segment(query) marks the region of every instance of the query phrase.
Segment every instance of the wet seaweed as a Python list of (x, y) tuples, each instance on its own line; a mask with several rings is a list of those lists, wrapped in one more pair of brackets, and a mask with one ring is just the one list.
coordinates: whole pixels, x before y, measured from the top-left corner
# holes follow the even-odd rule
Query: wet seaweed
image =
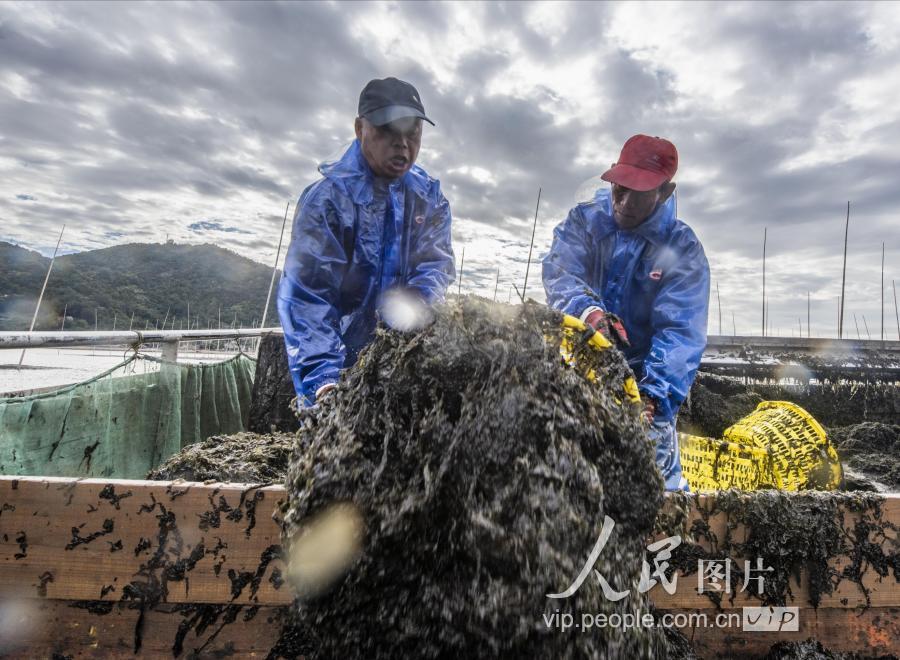
[[(848, 426), (868, 421), (891, 424), (895, 422), (900, 408), (900, 387), (894, 381), (846, 380), (838, 377), (828, 380), (828, 371), (822, 371), (820, 382), (797, 384), (781, 384), (770, 382), (748, 382), (743, 379), (700, 372), (693, 385), (689, 397), (679, 414), (679, 428), (687, 432), (710, 437), (720, 437), (723, 430), (753, 410), (759, 400), (781, 400), (790, 401), (804, 408), (826, 427)], [(814, 356), (803, 356), (806, 361), (814, 360)]]
[(861, 472), (868, 477), (893, 489), (900, 489), (900, 425), (874, 422), (864, 422), (859, 424), (828, 429), (829, 438), (835, 445), (842, 460), (852, 468)]
[(307, 623), (305, 618), (299, 611), (298, 606), (278, 608), (274, 616), (269, 617), (267, 623), (279, 628), (280, 636), (267, 655), (265, 660), (278, 660), (282, 658), (292, 660), (303, 657), (309, 657), (315, 652), (317, 636)]
[[(812, 491), (793, 493), (772, 490), (752, 492), (721, 491), (703, 505), (690, 495), (673, 504), (683, 512), (668, 521), (668, 533), (680, 534), (688, 526), (688, 535), (674, 552), (669, 574), (679, 569), (684, 575), (696, 574), (699, 560), (731, 563), (728, 592), (708, 590), (704, 594), (719, 607), (725, 596), (733, 603), (738, 593), (745, 591), (751, 578), (759, 589), (746, 591), (765, 605), (784, 606), (794, 601), (792, 585), (797, 583), (802, 572), (807, 572), (808, 604), (818, 608), (823, 596), (832, 594), (843, 580), (855, 584), (868, 607), (870, 593), (862, 580), (868, 571), (900, 581), (900, 547), (894, 526), (883, 518), (883, 497), (869, 493), (825, 493)], [(718, 514), (725, 517), (724, 536), (720, 537), (711, 530), (710, 519)], [(692, 508), (700, 515), (687, 526), (685, 513)], [(836, 560), (841, 557), (843, 567), (838, 569)]]
[(109, 615), (112, 611), (115, 603), (111, 601), (84, 600), (70, 602), (70, 607), (87, 610), (89, 613), (100, 616)]
[(90, 543), (98, 538), (109, 534), (114, 531), (114, 519), (105, 519), (102, 525), (102, 529), (98, 531), (89, 534), (85, 537), (80, 537), (80, 532), (84, 524), (71, 528), (72, 538), (70, 542), (65, 546), (65, 550), (71, 550), (80, 545)]
[[(615, 521), (615, 549), (600, 555), (594, 567), (619, 591), (631, 587), (639, 575), (645, 540), (653, 528), (663, 488), (637, 407), (623, 402), (622, 383), (630, 371), (617, 351), (596, 352), (577, 341), (576, 354), (582, 373), (566, 366), (559, 355), (560, 315), (533, 303), (514, 308), (466, 298), (438, 310), (434, 324), (419, 334), (380, 333), (320, 409), (306, 414), (287, 478), (288, 499), (282, 511), (292, 570), (308, 524), (335, 503), (352, 503), (361, 513), (365, 527), (362, 550), (349, 572), (325, 593), (305, 597), (302, 612), (317, 639), (316, 657), (380, 658), (399, 657), (645, 657), (664, 656), (662, 633), (655, 629), (569, 634), (548, 627), (542, 617), (559, 611), (605, 613), (646, 609), (646, 597), (635, 592), (619, 603), (605, 599), (597, 580), (585, 580), (571, 597), (559, 600), (546, 597), (567, 588), (581, 571), (607, 515)], [(596, 384), (583, 377), (588, 367), (602, 376)]]
[(252, 433), (238, 433), (226, 436), (213, 436), (201, 442), (190, 445), (168, 459), (146, 476), (149, 480), (168, 481), (180, 479), (187, 481), (214, 481), (262, 484), (280, 482), (285, 474), (294, 442), (294, 435), (286, 433), (259, 435)]
[(152, 547), (152, 542), (148, 539), (141, 537), (136, 545), (134, 549), (134, 555), (137, 557), (140, 553), (145, 551)]
[(93, 453), (96, 450), (100, 443), (100, 441), (98, 441), (93, 444), (85, 447), (84, 450), (82, 459), (79, 464), (79, 468), (83, 463), (85, 466), (84, 470), (87, 474), (90, 470), (92, 461)]
[(221, 513), (228, 513), (233, 511), (224, 496), (220, 495), (218, 503), (215, 502), (215, 492), (209, 495), (211, 509), (199, 515), (199, 528), (204, 531), (208, 531), (211, 529), (218, 529), (221, 524)]
[(14, 555), (14, 560), (19, 560), (27, 557), (27, 551), (28, 545), (27, 536), (25, 531), (20, 531), (14, 541), (19, 545), (19, 552)]
[(115, 507), (116, 510), (120, 510), (120, 501), (132, 496), (133, 492), (129, 490), (120, 495), (116, 495), (114, 484), (107, 484), (98, 495), (98, 499), (108, 500), (111, 505)]

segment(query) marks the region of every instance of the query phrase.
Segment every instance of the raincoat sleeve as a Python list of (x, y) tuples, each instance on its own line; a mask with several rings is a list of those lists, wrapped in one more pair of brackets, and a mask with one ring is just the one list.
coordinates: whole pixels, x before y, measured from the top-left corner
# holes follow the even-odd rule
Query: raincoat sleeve
[(596, 308), (607, 311), (601, 297), (590, 287), (594, 266), (593, 248), (594, 242), (587, 228), (587, 221), (580, 207), (576, 206), (570, 212), (567, 218), (554, 229), (554, 237), (551, 248), (542, 263), (542, 275), (548, 306), (567, 314), (584, 319), (588, 312)]
[(657, 415), (667, 420), (672, 419), (689, 392), (707, 342), (707, 319), (710, 279), (708, 263), (700, 243), (695, 239), (679, 261), (671, 275), (665, 279), (655, 301), (651, 317), (653, 335), (649, 352), (643, 364), (644, 375), (639, 384), (640, 392), (657, 400)]
[(301, 405), (314, 405), (316, 391), (325, 384), (336, 382), (345, 359), (346, 349), (339, 333), (340, 314), (337, 307), (340, 289), (348, 260), (342, 239), (342, 224), (338, 205), (329, 197), (327, 184), (321, 182), (304, 191), (295, 214), (290, 245), (278, 291), (277, 306), (283, 329), (290, 371)]
[(440, 190), (439, 184), (435, 183), (433, 203), (430, 205), (429, 212), (420, 224), (416, 221), (412, 235), (413, 244), (410, 251), (410, 276), (407, 281), (408, 286), (417, 290), (428, 305), (443, 302), (446, 290), (455, 277), (454, 256), (451, 243), (451, 214), (449, 204)]

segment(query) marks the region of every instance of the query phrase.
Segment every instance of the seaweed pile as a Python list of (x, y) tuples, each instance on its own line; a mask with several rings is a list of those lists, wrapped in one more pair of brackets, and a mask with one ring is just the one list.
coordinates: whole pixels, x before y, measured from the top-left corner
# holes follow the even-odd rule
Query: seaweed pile
[(292, 402), (296, 395), (293, 381), (289, 370), (284, 338), (279, 334), (266, 334), (261, 337), (257, 357), (257, 365), (251, 395), (251, 401), (248, 417), (247, 430), (258, 433), (293, 432), (297, 430), (297, 423)]
[(737, 379), (719, 376), (699, 374), (691, 390), (689, 398), (681, 408), (678, 419), (679, 430), (695, 435), (712, 438), (722, 438), (724, 430), (755, 410), (758, 403), (764, 400), (763, 396), (749, 388)]
[(679, 426), (683, 431), (709, 437), (721, 437), (722, 430), (753, 410), (760, 400), (781, 400), (790, 401), (804, 408), (826, 427), (849, 426), (867, 421), (894, 423), (900, 414), (900, 387), (890, 382), (828, 382), (805, 385), (781, 385), (759, 382), (747, 384), (740, 379), (700, 372), (696, 378), (687, 401), (680, 411)]
[(843, 461), (852, 468), (881, 483), (895, 490), (900, 489), (900, 425), (885, 424), (874, 422), (866, 422), (855, 425), (829, 429), (829, 438), (835, 445)]
[(148, 480), (165, 481), (180, 479), (187, 481), (215, 481), (259, 484), (280, 482), (284, 478), (291, 453), (296, 442), (296, 436), (292, 434), (275, 433), (267, 435), (260, 435), (252, 433), (238, 433), (226, 436), (212, 436), (204, 441), (187, 446), (180, 452), (170, 457), (146, 476)]
[[(316, 636), (317, 658), (465, 657), (665, 657), (664, 638), (658, 629), (595, 628), (587, 634), (573, 628), (565, 632), (552, 624), (567, 615), (647, 611), (647, 599), (636, 591), (644, 546), (661, 503), (662, 485), (636, 406), (622, 402), (622, 382), (630, 372), (619, 353), (576, 346), (577, 369), (564, 366), (558, 352), (560, 315), (534, 303), (512, 308), (467, 296), (438, 310), (434, 324), (416, 335), (381, 331), (320, 407), (302, 416), (301, 449), (292, 458), (287, 477), (288, 500), (282, 510), (289, 578), (300, 585), (303, 617)], [(591, 574), (569, 598), (549, 599), (574, 583), (597, 540), (605, 515), (615, 521), (614, 533), (593, 567), (618, 591), (632, 591), (617, 603), (604, 597), (598, 580)], [(305, 547), (329, 547), (348, 562), (345, 570), (328, 589), (311, 589)], [(312, 543), (310, 537), (337, 517), (328, 543)], [(577, 370), (604, 373), (600, 383), (591, 384)], [(356, 511), (357, 527), (335, 511)], [(338, 539), (359, 548), (333, 548)]]

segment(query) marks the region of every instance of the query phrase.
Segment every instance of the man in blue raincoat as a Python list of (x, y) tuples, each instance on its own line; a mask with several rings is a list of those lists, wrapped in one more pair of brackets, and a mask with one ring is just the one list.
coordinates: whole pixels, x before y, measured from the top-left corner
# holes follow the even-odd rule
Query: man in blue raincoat
[(451, 237), (451, 213), (438, 182), (415, 164), (421, 142), (423, 121), (431, 122), (413, 85), (395, 78), (370, 81), (361, 92), (355, 127), (356, 139), (338, 161), (319, 166), (323, 178), (305, 189), (301, 196), (294, 216), (292, 236), (276, 303), (284, 331), (289, 366), (300, 405), (311, 406), (338, 381), (340, 370), (353, 365), (362, 349), (372, 340), (378, 319), (398, 330), (413, 330), (430, 321), (429, 307), (442, 299), (455, 274)]
[(612, 184), (610, 190), (600, 190), (592, 201), (577, 205), (555, 229), (552, 248), (543, 261), (543, 280), (549, 306), (581, 319), (587, 325), (618, 343), (637, 377), (651, 438), (656, 442), (656, 459), (668, 490), (689, 489), (682, 473), (675, 423), (676, 413), (690, 390), (705, 346), (709, 290), (709, 267), (700, 241), (687, 225), (675, 217), (673, 178), (679, 161), (674, 144), (659, 138), (636, 134), (625, 143), (618, 161), (600, 177)]

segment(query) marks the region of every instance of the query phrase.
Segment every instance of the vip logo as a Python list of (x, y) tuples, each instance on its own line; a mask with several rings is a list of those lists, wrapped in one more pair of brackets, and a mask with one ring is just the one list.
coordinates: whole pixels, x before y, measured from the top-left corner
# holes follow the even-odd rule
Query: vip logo
[(742, 612), (743, 631), (776, 632), (799, 632), (799, 607), (743, 607)]

